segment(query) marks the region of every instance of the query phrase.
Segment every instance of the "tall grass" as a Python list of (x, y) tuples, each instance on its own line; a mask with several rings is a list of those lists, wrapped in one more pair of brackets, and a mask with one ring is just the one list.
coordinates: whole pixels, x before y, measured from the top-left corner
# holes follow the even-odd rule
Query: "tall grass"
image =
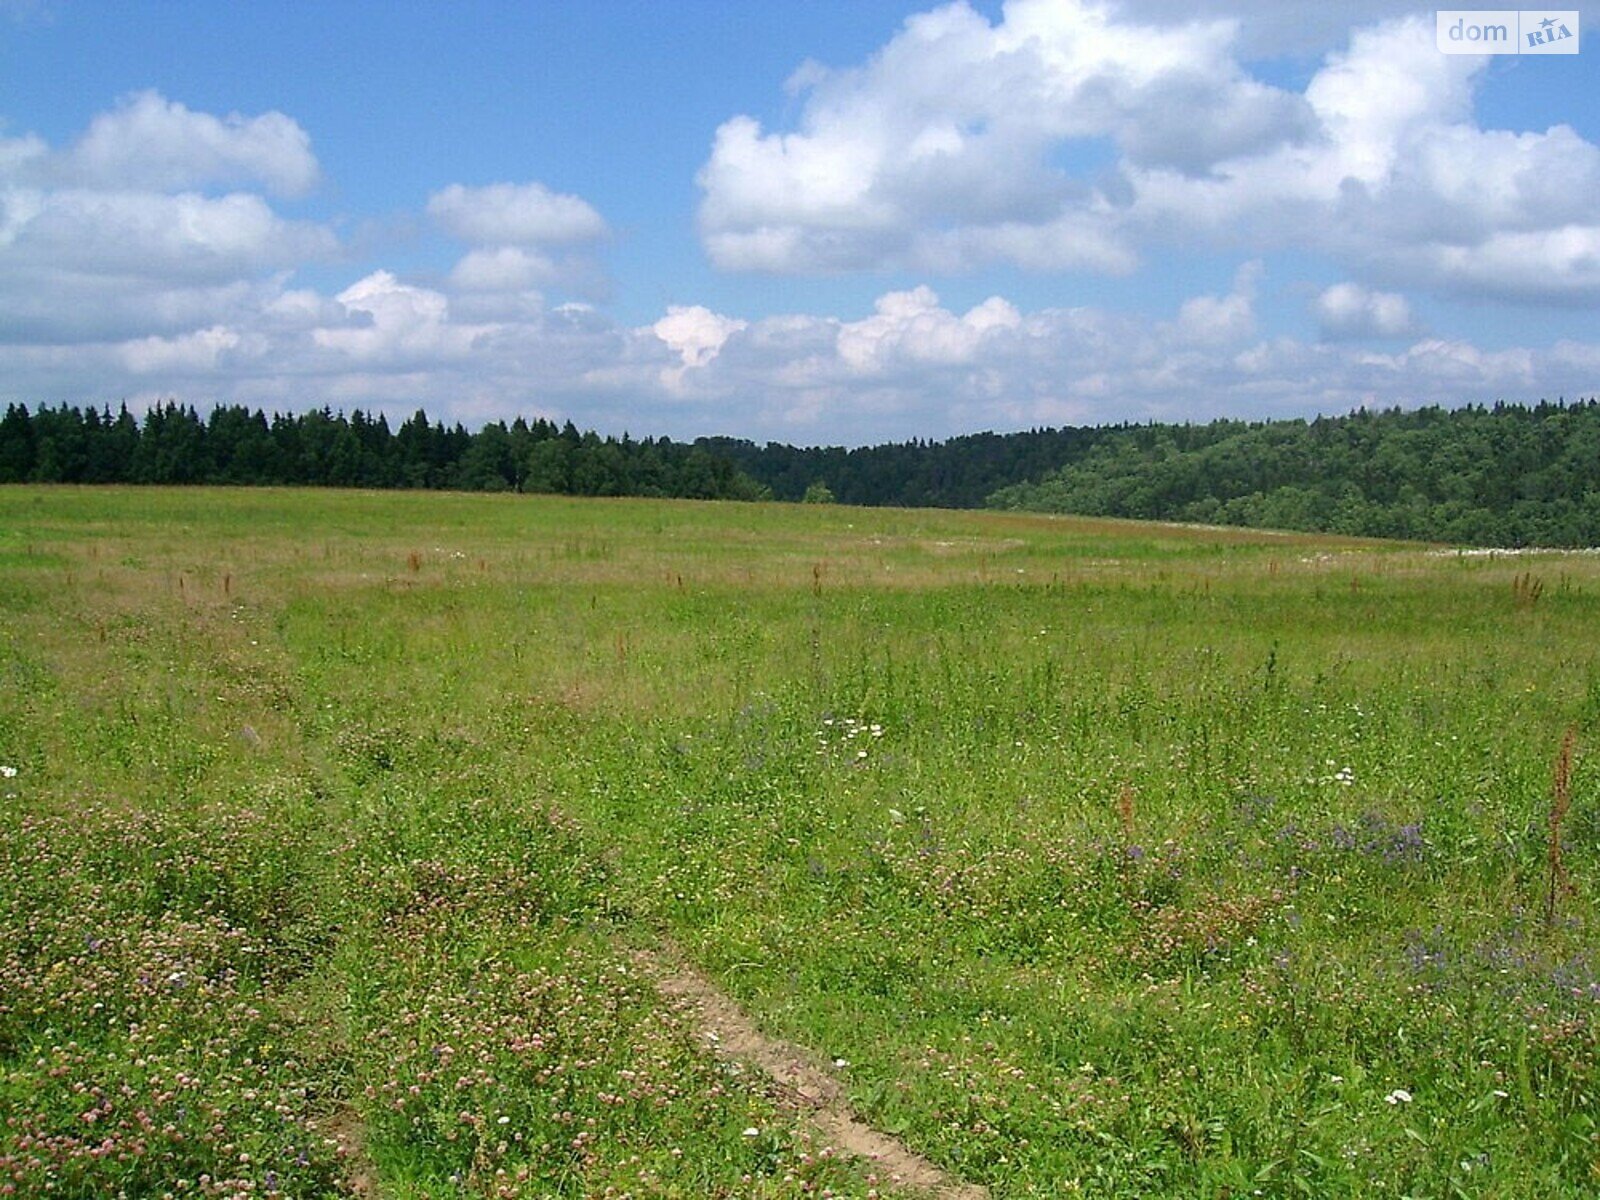
[[(1600, 1164), (1593, 1113), (1600, 985), (1593, 948), (1597, 811), (1575, 745), (1600, 717), (1600, 567), (1579, 556), (1539, 565), (1556, 582), (1528, 604), (1525, 560), (1455, 559), (1404, 546), (991, 514), (444, 496), (0, 489), (0, 760), (4, 792), (0, 1073), (13, 1123), (0, 1132), (0, 1186), (82, 1196), (154, 1189), (336, 1194), (369, 1173), (385, 1195), (863, 1195), (890, 1185), (827, 1154), (782, 1096), (716, 1062), (684, 1018), (632, 973), (627, 947), (669, 936), (767, 1025), (833, 1063), (856, 1110), (997, 1196), (1589, 1196)], [(363, 1130), (358, 1164), (332, 1134)]]

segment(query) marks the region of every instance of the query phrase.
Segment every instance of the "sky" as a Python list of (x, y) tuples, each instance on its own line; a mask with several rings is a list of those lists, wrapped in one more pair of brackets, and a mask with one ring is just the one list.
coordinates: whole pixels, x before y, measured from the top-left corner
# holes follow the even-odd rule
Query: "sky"
[(465, 423), (542, 417), (612, 434), (854, 445), (1061, 425), (1309, 416), (1370, 408), (1600, 396), (1600, 3), (1577, 10), (1578, 55), (1444, 55), (1435, 44), (1435, 10), (1389, 0), (1018, 0), (931, 5), (883, 0), (563, 0), (530, 2), (205, 4), (0, 0), (0, 404), (244, 404), (275, 413), (327, 407)]

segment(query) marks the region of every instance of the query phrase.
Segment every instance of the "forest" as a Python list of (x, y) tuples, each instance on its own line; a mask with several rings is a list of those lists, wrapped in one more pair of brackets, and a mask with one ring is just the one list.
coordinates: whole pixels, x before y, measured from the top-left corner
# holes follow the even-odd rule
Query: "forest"
[(136, 418), (126, 409), (10, 405), (0, 423), (0, 482), (288, 485), (733, 499), (824, 500), (871, 506), (1012, 509), (1314, 531), (1479, 545), (1574, 547), (1600, 544), (1600, 401), (1589, 401), (1368, 411), (1304, 420), (1129, 424), (993, 433), (861, 447), (806, 447), (711, 436), (693, 442), (608, 436), (541, 419), (490, 422), (476, 432), (430, 420), (421, 409), (393, 431), (385, 416), (315, 409), (294, 416), (220, 405), (203, 418), (194, 407), (167, 402)]
[(150, 408), (141, 424), (123, 405), (117, 412), (72, 406), (42, 407), (33, 413), (13, 403), (0, 421), (0, 482), (322, 486), (374, 489), (425, 489), (713, 499), (759, 499), (764, 492), (728, 460), (701, 447), (659, 439), (605, 438), (545, 420), (488, 423), (475, 433), (433, 422), (420, 409), (393, 432), (385, 416), (355, 411), (348, 417), (325, 408), (296, 415), (273, 414), (238, 406), (219, 406), (203, 419), (195, 408), (168, 403)]
[(1078, 459), (1037, 480), (999, 489), (987, 499), (991, 507), (1311, 531), (1488, 546), (1580, 547), (1600, 544), (1600, 404), (1586, 402), (1358, 412), (1337, 418), (1251, 423), (1220, 421), (1202, 426), (1157, 425), (1114, 431)]

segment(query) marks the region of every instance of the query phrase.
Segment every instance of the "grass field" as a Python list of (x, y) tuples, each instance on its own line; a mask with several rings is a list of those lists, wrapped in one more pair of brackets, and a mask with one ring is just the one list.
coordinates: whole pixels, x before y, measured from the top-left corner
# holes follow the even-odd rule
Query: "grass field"
[(689, 1013), (656, 993), (633, 951), (682, 954), (736, 998), (766, 1031), (812, 1049), (864, 1118), (995, 1197), (1591, 1197), (1599, 1190), (1600, 802), (1588, 753), (1600, 720), (1600, 557), (1452, 557), (1409, 546), (1011, 515), (394, 493), (0, 488), (0, 1196), (909, 1196), (828, 1146), (784, 1093), (708, 1051)]

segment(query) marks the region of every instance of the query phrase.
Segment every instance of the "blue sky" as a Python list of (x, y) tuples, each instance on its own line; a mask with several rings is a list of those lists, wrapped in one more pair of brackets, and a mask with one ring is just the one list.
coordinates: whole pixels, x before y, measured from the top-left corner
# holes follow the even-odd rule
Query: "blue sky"
[[(465, 421), (543, 415), (614, 433), (854, 444), (1058, 424), (1308, 415), (1356, 407), (1590, 396), (1600, 383), (1600, 45), (1573, 56), (1446, 57), (1434, 45), (1434, 10), (1380, 0), (1334, 6), (1247, 0), (1040, 0), (942, 5), (855, 0), (401, 5), (309, 4), (203, 5), (0, 0), (0, 403), (240, 402), (280, 411), (327, 405)], [(1600, 38), (1600, 11), (1585, 9), (1580, 32)]]

